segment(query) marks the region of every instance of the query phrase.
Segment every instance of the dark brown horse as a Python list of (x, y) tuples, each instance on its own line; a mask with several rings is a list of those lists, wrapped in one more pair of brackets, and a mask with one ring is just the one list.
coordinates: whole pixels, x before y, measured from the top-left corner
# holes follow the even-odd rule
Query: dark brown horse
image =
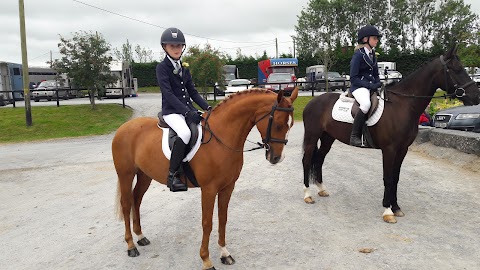
[[(202, 145), (190, 163), (201, 190), (202, 216), (203, 236), (200, 251), (200, 256), (203, 261), (203, 269), (215, 269), (209, 255), (209, 239), (212, 228), (212, 218), (215, 200), (218, 194), (219, 243), (222, 252), (221, 259), (223, 264), (233, 264), (234, 261), (227, 249), (225, 240), (228, 204), (243, 165), (243, 150), (246, 139), (252, 128), (256, 126), (261, 135), (266, 152), (266, 158), (272, 165), (282, 161), (284, 147), (287, 142), (286, 136), (293, 123), (293, 109), (292, 105), (298, 94), (298, 89), (295, 89), (291, 97), (287, 98), (283, 96), (283, 90), (277, 94), (267, 90), (253, 89), (232, 95), (219, 104), (212, 110), (210, 115), (204, 114), (207, 120), (201, 123), (207, 127), (203, 136), (206, 143)], [(157, 127), (158, 119), (150, 118), (136, 118), (122, 125), (116, 133), (112, 143), (113, 160), (118, 177), (118, 201), (125, 225), (125, 240), (128, 245), (128, 255), (134, 257), (140, 255), (132, 238), (130, 214), (133, 210), (133, 230), (137, 236), (139, 245), (143, 246), (151, 243), (142, 233), (140, 221), (140, 206), (143, 197), (153, 179), (165, 185), (169, 166), (169, 161), (162, 152), (162, 130)], [(132, 192), (132, 185), (135, 175), (137, 182)]]
[[(480, 92), (478, 88), (465, 71), (456, 53), (456, 48), (452, 48), (445, 54), (426, 64), (398, 83), (393, 85), (387, 86), (386, 90), (389, 101), (385, 101), (383, 114), (376, 124), (368, 128), (374, 143), (376, 147), (381, 149), (383, 157), (383, 172), (384, 190), (383, 205), (385, 209), (383, 220), (391, 224), (396, 222), (395, 216), (404, 216), (397, 202), (397, 188), (399, 180), (401, 166), (409, 147), (416, 138), (418, 131), (418, 119), (429, 103), (438, 88), (445, 90), (449, 96), (456, 97), (466, 105), (478, 104)], [(334, 93), (326, 93), (311, 100), (306, 106), (303, 113), (304, 126), (305, 130), (303, 146), (304, 152), (303, 161), (305, 192), (304, 197), (305, 203), (313, 203), (309, 188), (309, 180), (319, 188), (318, 196), (329, 196), (324, 186), (322, 176), (322, 164), (335, 139), (349, 145), (352, 124), (335, 121), (332, 116), (332, 109), (340, 94)], [(320, 139), (320, 147), (316, 146)]]

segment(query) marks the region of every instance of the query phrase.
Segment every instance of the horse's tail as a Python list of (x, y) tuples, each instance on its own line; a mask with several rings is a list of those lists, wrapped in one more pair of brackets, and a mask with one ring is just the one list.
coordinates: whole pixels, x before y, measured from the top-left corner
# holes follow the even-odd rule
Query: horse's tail
[(115, 215), (118, 220), (123, 220), (123, 213), (121, 205), (121, 200), (120, 202), (121, 197), (120, 182), (121, 181), (117, 181), (117, 187), (115, 201)]
[[(315, 184), (319, 169), (321, 170), (321, 164), (319, 164), (319, 157), (320, 155), (318, 146), (315, 144), (309, 165), (308, 182), (306, 178), (305, 181), (305, 186), (310, 186), (307, 184)], [(303, 150), (305, 154), (305, 151), (306, 145), (304, 140), (303, 146)]]
[[(119, 221), (123, 221), (124, 217), (122, 209), (121, 200), (121, 194), (120, 181), (117, 181), (117, 188), (115, 200), (115, 215), (116, 217)], [(130, 213), (131, 213), (131, 218), (133, 218), (135, 214), (135, 210), (133, 202), (131, 205), (132, 205)]]
[(317, 181), (318, 174), (321, 169), (321, 165), (319, 160), (320, 152), (318, 147), (316, 145), (312, 156), (309, 178), (311, 184), (315, 184)]

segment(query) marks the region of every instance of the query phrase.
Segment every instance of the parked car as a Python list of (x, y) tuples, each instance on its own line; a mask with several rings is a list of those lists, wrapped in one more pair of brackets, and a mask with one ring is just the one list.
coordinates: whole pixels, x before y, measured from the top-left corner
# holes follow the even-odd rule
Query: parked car
[(34, 89), (33, 90), (31, 94), (32, 98), (36, 102), (40, 101), (42, 99), (46, 99), (50, 101), (57, 98), (57, 93), (56, 93), (58, 90), (58, 97), (64, 99), (68, 99), (69, 97), (69, 91), (61, 86), (59, 82), (55, 80), (45, 80), (47, 81), (43, 81)]
[(316, 81), (315, 89), (321, 91), (319, 90), (324, 90), (326, 89), (327, 77), (328, 79), (328, 88), (330, 91), (334, 91), (338, 89), (340, 89), (344, 91), (348, 88), (348, 84), (345, 76), (341, 76), (338, 72), (328, 72), (326, 77), (325, 78), (325, 73), (317, 73), (315, 77)]
[(480, 72), (479, 74), (475, 74), (471, 75), (472, 80), (480, 87)]
[(268, 76), (267, 81), (267, 85), (266, 83), (265, 88), (278, 93), (280, 90), (284, 90), (284, 95), (289, 96), (290, 96), (293, 91), (295, 87), (295, 82), (292, 78), (295, 76), (289, 73), (273, 73)]
[(440, 128), (452, 129), (469, 131), (480, 132), (480, 105), (473, 106), (460, 106), (447, 109), (439, 111), (435, 114), (433, 118), (435, 127)]
[(400, 81), (402, 78), (403, 77), (401, 73), (395, 70), (387, 70), (387, 75), (386, 77), (384, 73), (379, 74), (380, 79), (383, 84), (389, 84), (395, 81), (396, 82)]
[(42, 99), (46, 99), (50, 102), (56, 94), (54, 90), (52, 90), (59, 87), (59, 85), (53, 80), (46, 80), (48, 81), (43, 81), (32, 91), (31, 95), (35, 102), (37, 102), (41, 100)]
[(225, 93), (235, 93), (241, 91), (246, 90), (253, 87), (251, 84), (251, 81), (247, 79), (233, 79), (229, 81), (225, 91)]
[(217, 81), (214, 85), (214, 91), (216, 96), (225, 96), (225, 86), (217, 84), (219, 83)]

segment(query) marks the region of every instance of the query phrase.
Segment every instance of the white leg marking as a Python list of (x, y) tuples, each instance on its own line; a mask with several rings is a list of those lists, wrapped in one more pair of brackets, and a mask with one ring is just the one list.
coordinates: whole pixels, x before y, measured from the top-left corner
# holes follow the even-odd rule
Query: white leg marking
[(223, 247), (219, 246), (221, 254), (221, 257), (226, 257), (230, 256), (230, 254), (226, 248), (227, 247)]
[(139, 234), (141, 235), (137, 235), (138, 240), (140, 240), (144, 238), (143, 234)]
[(324, 191), (326, 190), (325, 185), (322, 183), (316, 183), (317, 189), (318, 187), (319, 192)]
[(383, 214), (383, 216), (393, 216), (394, 214), (392, 210), (390, 209), (392, 208), (385, 208), (385, 210)]
[(309, 197), (313, 197), (312, 196), (308, 187), (304, 186), (304, 199)]

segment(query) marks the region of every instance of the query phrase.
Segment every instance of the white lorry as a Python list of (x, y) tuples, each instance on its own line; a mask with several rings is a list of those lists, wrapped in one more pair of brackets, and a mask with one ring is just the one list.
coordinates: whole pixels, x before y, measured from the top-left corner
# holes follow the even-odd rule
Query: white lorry
[(117, 77), (117, 81), (107, 86), (106, 87), (106, 97), (122, 97), (122, 89), (124, 97), (132, 97), (136, 96), (136, 88), (134, 84), (134, 79), (132, 75), (132, 71), (131, 66), (128, 62), (123, 62), (113, 61), (110, 66), (111, 74)]

